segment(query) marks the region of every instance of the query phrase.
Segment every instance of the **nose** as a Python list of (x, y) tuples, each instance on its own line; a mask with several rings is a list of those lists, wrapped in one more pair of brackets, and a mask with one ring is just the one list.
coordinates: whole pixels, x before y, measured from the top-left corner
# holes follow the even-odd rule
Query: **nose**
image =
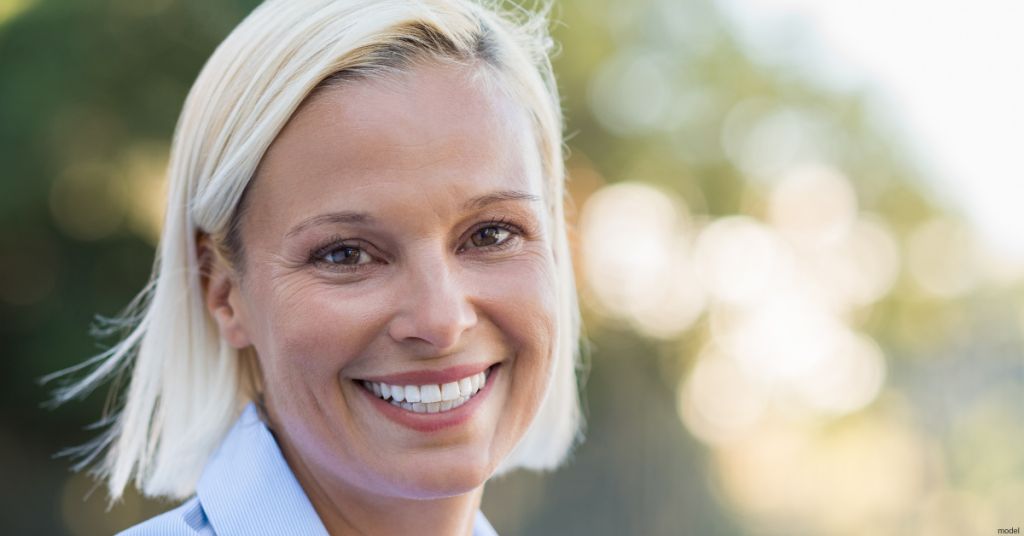
[(477, 315), (459, 275), (441, 259), (424, 259), (410, 270), (397, 291), (400, 298), (400, 306), (388, 329), (390, 336), (399, 343), (414, 346), (416, 350), (433, 354), (444, 351), (456, 346), (463, 334), (477, 324)]

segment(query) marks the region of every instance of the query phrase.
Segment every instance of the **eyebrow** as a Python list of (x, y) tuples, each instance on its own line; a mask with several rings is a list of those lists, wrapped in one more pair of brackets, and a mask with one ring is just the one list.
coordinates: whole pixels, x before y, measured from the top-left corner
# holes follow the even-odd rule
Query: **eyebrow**
[(301, 232), (311, 227), (326, 224), (360, 224), (367, 225), (372, 224), (376, 221), (374, 217), (366, 213), (352, 212), (339, 212), (319, 215), (305, 220), (296, 225), (289, 230), (286, 236), (292, 236)]
[[(354, 212), (339, 212), (320, 215), (304, 220), (290, 229), (286, 235), (290, 237), (312, 227), (327, 224), (351, 224), (372, 225), (377, 221), (374, 217), (366, 213)], [(512, 190), (505, 190), (481, 195), (469, 200), (464, 206), (464, 210), (478, 210), (495, 203), (511, 201), (522, 201), (537, 202), (541, 201), (541, 197), (524, 192)]]
[(469, 200), (464, 206), (464, 210), (478, 210), (492, 204), (501, 202), (512, 201), (522, 201), (537, 202), (541, 201), (541, 197), (521, 191), (509, 190), (505, 190), (482, 195)]

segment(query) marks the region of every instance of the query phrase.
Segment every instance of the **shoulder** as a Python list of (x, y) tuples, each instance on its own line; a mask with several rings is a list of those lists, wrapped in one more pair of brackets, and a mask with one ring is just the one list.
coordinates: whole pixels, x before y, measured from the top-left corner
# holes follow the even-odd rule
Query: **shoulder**
[(118, 534), (118, 536), (216, 536), (197, 497), (194, 497), (179, 507), (144, 522)]

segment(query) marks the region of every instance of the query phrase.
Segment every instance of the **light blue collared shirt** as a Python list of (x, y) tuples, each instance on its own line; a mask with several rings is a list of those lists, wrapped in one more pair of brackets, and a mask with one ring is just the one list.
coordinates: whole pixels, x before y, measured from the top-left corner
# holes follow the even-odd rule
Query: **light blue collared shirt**
[[(259, 417), (254, 405), (250, 403), (244, 410), (218, 449), (207, 463), (198, 481), (195, 496), (177, 508), (122, 532), (119, 536), (278, 536), (283, 535), (328, 536), (326, 529), (287, 464), (274, 438)], [(498, 536), (481, 512), (476, 511), (473, 536)]]

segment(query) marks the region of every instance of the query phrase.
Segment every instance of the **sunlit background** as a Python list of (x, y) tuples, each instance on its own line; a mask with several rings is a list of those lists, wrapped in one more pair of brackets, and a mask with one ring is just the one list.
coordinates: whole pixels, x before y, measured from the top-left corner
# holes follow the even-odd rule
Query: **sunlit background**
[[(568, 162), (577, 272), (590, 354), (584, 388), (588, 436), (566, 468), (548, 475), (518, 473), (489, 484), (482, 508), (502, 535), (981, 535), (1024, 524), (1024, 183), (1024, 3), (999, 0), (562, 0), (554, 33), (562, 48), (555, 62), (568, 119)], [(36, 379), (79, 362), (113, 341), (89, 336), (94, 315), (114, 316), (146, 283), (162, 218), (163, 174), (174, 124), (188, 88), (216, 44), (258, 3), (251, 0), (0, 0), (0, 519), (6, 534), (108, 535), (173, 506), (130, 495), (107, 513), (103, 489), (54, 454), (93, 438), (106, 393), (54, 410), (42, 408), (49, 388)]]

